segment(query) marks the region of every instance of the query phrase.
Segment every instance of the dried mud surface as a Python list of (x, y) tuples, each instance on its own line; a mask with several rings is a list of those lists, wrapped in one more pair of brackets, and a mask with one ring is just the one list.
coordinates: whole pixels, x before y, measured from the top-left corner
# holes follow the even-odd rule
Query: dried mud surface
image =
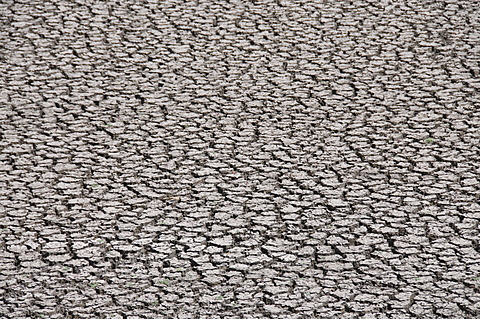
[(330, 1), (176, 1), (4, 0), (0, 8), (0, 318), (108, 318), (112, 319), (163, 318), (395, 318), (480, 318), (479, 176), (480, 168), (480, 3), (476, 1)]

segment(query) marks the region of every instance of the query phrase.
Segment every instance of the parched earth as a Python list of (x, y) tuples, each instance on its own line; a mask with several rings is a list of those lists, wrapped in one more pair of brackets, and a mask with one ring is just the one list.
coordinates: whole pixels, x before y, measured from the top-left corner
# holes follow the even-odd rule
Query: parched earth
[(75, 0), (2, 0), (0, 8), (0, 318), (108, 318), (112, 319), (163, 318), (342, 318), (385, 319), (480, 318), (480, 2), (475, 0), (395, 1), (360, 0), (236, 1), (131, 0), (111, 1)]

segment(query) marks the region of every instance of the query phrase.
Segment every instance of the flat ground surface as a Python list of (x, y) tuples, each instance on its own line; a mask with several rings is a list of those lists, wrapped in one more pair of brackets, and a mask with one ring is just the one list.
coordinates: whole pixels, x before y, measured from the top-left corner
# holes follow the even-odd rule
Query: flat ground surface
[(480, 1), (343, 1), (339, 0), (259, 1), (179, 1), (2, 0), (0, 12), (0, 317), (5, 318), (352, 318), (480, 318), (480, 177)]

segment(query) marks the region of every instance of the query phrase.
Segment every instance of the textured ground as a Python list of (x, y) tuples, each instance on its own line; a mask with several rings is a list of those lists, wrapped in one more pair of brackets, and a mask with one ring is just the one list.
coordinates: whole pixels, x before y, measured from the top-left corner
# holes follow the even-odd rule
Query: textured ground
[(480, 3), (476, 1), (341, 1), (337, 0), (261, 1), (176, 1), (2, 0), (0, 10), (0, 317), (5, 318), (379, 318), (480, 318), (480, 151)]

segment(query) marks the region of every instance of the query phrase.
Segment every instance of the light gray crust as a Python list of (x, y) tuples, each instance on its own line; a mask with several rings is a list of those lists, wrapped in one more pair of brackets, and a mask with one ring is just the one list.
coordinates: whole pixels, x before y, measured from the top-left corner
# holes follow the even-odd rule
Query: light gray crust
[(480, 317), (480, 176), (480, 1), (407, 0), (403, 1), (330, 0), (278, 1), (177, 1), (3, 0), (0, 7), (0, 318), (104, 319), (171, 318), (252, 318), (472, 319)]

